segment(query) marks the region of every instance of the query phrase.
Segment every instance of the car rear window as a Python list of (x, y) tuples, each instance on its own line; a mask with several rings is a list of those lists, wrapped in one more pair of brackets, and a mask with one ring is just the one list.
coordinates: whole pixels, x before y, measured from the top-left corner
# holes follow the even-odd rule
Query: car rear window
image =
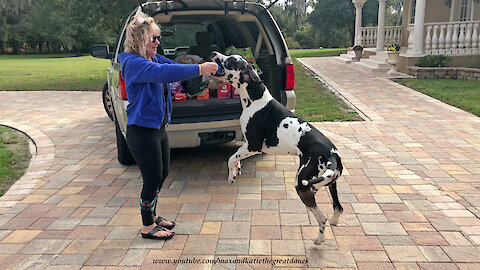
[(203, 24), (187, 23), (178, 23), (174, 25), (161, 25), (160, 28), (164, 31), (170, 31), (174, 32), (172, 36), (166, 36), (162, 37), (162, 46), (165, 50), (165, 48), (173, 48), (185, 46), (192, 46), (196, 45), (195, 38), (195, 32), (202, 32), (206, 30)]

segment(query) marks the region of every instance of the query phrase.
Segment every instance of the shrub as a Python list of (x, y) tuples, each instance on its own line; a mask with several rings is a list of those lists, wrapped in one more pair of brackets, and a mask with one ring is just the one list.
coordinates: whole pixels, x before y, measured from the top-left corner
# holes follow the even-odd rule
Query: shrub
[(291, 37), (286, 37), (285, 40), (289, 49), (298, 49), (300, 48), (300, 44)]
[(415, 65), (421, 67), (443, 67), (447, 66), (447, 63), (451, 60), (451, 56), (441, 55), (426, 55), (419, 59)]

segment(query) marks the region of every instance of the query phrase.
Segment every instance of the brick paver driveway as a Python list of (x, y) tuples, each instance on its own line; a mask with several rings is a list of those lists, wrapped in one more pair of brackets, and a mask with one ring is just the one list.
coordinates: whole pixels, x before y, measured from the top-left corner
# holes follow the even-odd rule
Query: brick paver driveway
[[(166, 242), (141, 239), (139, 232), (141, 221), (138, 208), (138, 196), (141, 186), (140, 174), (136, 166), (126, 167), (117, 163), (113, 125), (103, 111), (100, 93), (78, 92), (0, 92), (0, 124), (12, 126), (27, 133), (36, 143), (37, 153), (27, 174), (0, 199), (0, 269), (165, 269), (169, 268), (190, 269), (272, 268), (272, 259), (299, 259), (293, 262), (276, 263), (276, 267), (302, 268), (419, 269), (480, 269), (480, 220), (476, 217), (480, 209), (480, 118), (447, 105), (390, 81), (383, 76), (364, 72), (333, 61), (329, 58), (313, 58), (301, 60), (366, 116), (367, 121), (351, 123), (321, 123), (315, 124), (335, 142), (344, 160), (345, 171), (339, 182), (340, 199), (345, 209), (337, 227), (327, 227), (325, 243), (316, 247), (312, 241), (317, 232), (316, 221), (299, 200), (293, 186), (298, 161), (292, 156), (258, 156), (244, 162), (244, 173), (233, 186), (226, 183), (227, 174), (226, 159), (237, 147), (233, 144), (206, 149), (178, 150), (173, 152), (171, 174), (165, 184), (159, 207), (163, 215), (177, 222), (176, 237)], [(324, 212), (331, 215), (332, 210), (327, 192), (323, 189), (317, 193), (317, 201)], [(163, 259), (190, 259), (191, 263), (171, 264)], [(240, 259), (236, 262), (218, 260), (214, 265), (201, 260), (218, 259)]]

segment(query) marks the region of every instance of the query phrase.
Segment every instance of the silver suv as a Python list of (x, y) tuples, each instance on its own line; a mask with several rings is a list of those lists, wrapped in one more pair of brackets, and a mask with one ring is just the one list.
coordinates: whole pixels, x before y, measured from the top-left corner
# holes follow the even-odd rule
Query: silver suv
[[(93, 45), (91, 52), (93, 56), (112, 60), (107, 72), (107, 81), (104, 87), (103, 98), (106, 111), (115, 123), (119, 163), (130, 164), (134, 163), (125, 140), (127, 118), (126, 114), (127, 100), (124, 83), (121, 75), (118, 54), (122, 53), (126, 27), (134, 15), (141, 11), (154, 18), (162, 30), (162, 38), (158, 53), (172, 59), (192, 59), (188, 56), (199, 56), (208, 61), (212, 51), (227, 52), (232, 49), (249, 53), (260, 71), (260, 76), (274, 97), (293, 112), (295, 107), (294, 76), (293, 65), (284, 39), (272, 15), (263, 5), (246, 1), (218, 0), (180, 0), (175, 1), (148, 1), (133, 11), (127, 19), (121, 32), (114, 52), (109, 51), (108, 45)], [(195, 147), (203, 145), (224, 143), (234, 140), (242, 140), (243, 137), (238, 120), (242, 110), (240, 100), (233, 95), (234, 90), (224, 95), (225, 89), (211, 89), (208, 98), (193, 97), (183, 101), (174, 101), (171, 123), (167, 128), (171, 148)], [(202, 84), (197, 81), (182, 82), (184, 90)]]

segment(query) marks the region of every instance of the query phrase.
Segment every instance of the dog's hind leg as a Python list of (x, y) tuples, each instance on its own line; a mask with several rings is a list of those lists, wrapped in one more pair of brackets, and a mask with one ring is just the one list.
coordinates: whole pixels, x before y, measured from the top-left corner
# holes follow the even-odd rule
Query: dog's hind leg
[(325, 237), (324, 234), (327, 218), (320, 210), (316, 204), (315, 196), (316, 190), (313, 186), (307, 189), (301, 189), (297, 186), (296, 190), (302, 201), (306, 205), (307, 209), (311, 211), (314, 215), (317, 220), (319, 227), (319, 233), (317, 237), (313, 241), (316, 245), (320, 245), (324, 241)]
[(332, 197), (334, 213), (332, 217), (329, 221), (330, 225), (336, 226), (338, 222), (338, 220), (340, 216), (343, 211), (343, 209), (340, 203), (338, 198), (336, 180), (329, 185), (329, 189)]
[(240, 161), (251, 156), (261, 153), (259, 152), (250, 152), (248, 149), (248, 143), (246, 143), (243, 145), (229, 158), (228, 163), (229, 173), (228, 180), (230, 183), (234, 183), (236, 178), (239, 174), (239, 172), (241, 169)]
[(295, 185), (297, 193), (300, 197), (300, 198), (307, 208), (309, 210), (313, 213), (319, 225), (319, 233), (317, 237), (313, 241), (316, 245), (320, 245), (324, 241), (325, 237), (324, 234), (327, 217), (321, 212), (316, 203), (315, 196), (317, 189), (313, 186), (305, 187), (300, 184), (303, 179), (307, 179), (311, 177), (315, 172), (318, 173), (317, 166), (314, 162), (310, 163), (310, 158), (306, 163), (302, 162), (303, 163), (300, 168), (298, 172), (296, 181)]

